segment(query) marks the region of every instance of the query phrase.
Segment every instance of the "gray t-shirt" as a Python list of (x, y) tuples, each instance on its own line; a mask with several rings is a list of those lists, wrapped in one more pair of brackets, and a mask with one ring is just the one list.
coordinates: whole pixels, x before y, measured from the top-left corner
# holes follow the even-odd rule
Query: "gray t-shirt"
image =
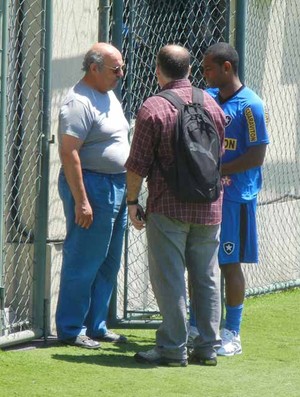
[(70, 90), (62, 105), (59, 116), (58, 139), (60, 146), (62, 134), (65, 134), (73, 136), (83, 141), (82, 145), (79, 152), (82, 168), (87, 170), (109, 174), (113, 174), (125, 172), (124, 165), (129, 153), (128, 131), (129, 127), (120, 104), (112, 90), (104, 94), (93, 89), (80, 81)]

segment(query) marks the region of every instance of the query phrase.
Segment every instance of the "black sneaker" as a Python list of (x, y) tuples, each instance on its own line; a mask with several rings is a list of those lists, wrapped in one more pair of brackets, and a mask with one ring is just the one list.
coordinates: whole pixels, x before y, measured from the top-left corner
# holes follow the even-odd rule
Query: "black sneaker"
[(154, 348), (153, 349), (143, 352), (136, 353), (133, 358), (139, 363), (145, 364), (149, 364), (161, 366), (178, 367), (186, 367), (188, 364), (187, 359), (174, 359), (161, 356), (158, 351)]
[(66, 345), (74, 346), (89, 349), (96, 349), (100, 348), (100, 343), (92, 339), (85, 335), (78, 335), (77, 337), (60, 340), (62, 341), (60, 342)]
[(200, 355), (199, 353), (195, 353), (193, 350), (190, 355), (188, 360), (190, 364), (196, 364), (204, 366), (216, 366), (217, 364), (217, 355), (215, 352), (209, 355), (203, 356), (205, 355)]

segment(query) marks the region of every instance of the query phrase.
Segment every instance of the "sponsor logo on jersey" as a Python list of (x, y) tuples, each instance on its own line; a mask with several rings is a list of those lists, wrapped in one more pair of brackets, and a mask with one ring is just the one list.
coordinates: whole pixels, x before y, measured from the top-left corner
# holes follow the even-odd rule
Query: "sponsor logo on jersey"
[(235, 243), (231, 242), (225, 242), (227, 243), (223, 243), (223, 248), (225, 252), (228, 255), (230, 255), (234, 252), (235, 248)]
[(249, 138), (250, 142), (256, 142), (257, 140), (257, 136), (255, 122), (251, 108), (246, 108), (245, 113), (246, 118), (248, 125)]
[(265, 108), (264, 111), (266, 125), (268, 125), (270, 121), (269, 113), (268, 109)]
[(225, 127), (229, 126), (231, 124), (232, 118), (230, 115), (225, 115)]
[(237, 139), (231, 138), (225, 138), (225, 150), (236, 150), (237, 146)]

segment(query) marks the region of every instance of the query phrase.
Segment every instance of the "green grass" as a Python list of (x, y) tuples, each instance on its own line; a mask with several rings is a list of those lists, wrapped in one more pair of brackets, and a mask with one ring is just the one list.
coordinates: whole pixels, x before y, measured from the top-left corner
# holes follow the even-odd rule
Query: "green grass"
[(117, 396), (140, 397), (179, 397), (183, 396), (196, 397), (300, 397), (300, 288), (289, 291), (246, 300), (242, 334), (243, 355), (226, 358), (220, 356), (217, 367), (203, 367), (190, 365), (186, 368), (151, 367), (135, 363), (132, 357), (135, 352), (153, 347), (155, 330), (123, 330), (131, 342), (127, 345), (102, 344), (102, 349), (97, 351), (88, 351), (60, 345), (24, 350), (10, 350), (0, 351), (0, 397), (22, 396), (71, 397)]

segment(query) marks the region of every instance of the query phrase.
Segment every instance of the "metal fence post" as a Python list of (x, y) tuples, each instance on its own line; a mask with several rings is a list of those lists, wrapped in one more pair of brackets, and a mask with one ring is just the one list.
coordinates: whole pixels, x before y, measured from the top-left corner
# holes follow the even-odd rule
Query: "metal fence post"
[(236, 11), (236, 49), (239, 55), (239, 77), (242, 83), (244, 83), (245, 77), (245, 41), (246, 19), (246, 9), (247, 5), (245, 0), (237, 0)]
[[(122, 39), (123, 23), (122, 19), (123, 15), (123, 1), (121, 0), (114, 0), (112, 6), (112, 21), (113, 19), (112, 28), (112, 44), (122, 52)], [(121, 100), (121, 82), (119, 82), (119, 83), (115, 90), (114, 91), (118, 99)]]
[(1, 80), (0, 113), (0, 315), (0, 336), (2, 335), (3, 323), (4, 297), (3, 272), (4, 262), (4, 236), (5, 232), (4, 217), (4, 208), (5, 186), (5, 160), (6, 156), (5, 149), (6, 127), (6, 110), (7, 102), (6, 104), (7, 80), (7, 56), (8, 34), (8, 1), (0, 1), (0, 15), (2, 28), (1, 59)]
[[(111, 35), (112, 33), (112, 44), (122, 52), (122, 36), (123, 26), (122, 22), (123, 12), (123, 0), (114, 0), (112, 3), (112, 30)], [(116, 284), (111, 300), (110, 304), (109, 317), (109, 324), (113, 325), (117, 325), (117, 286)], [(118, 99), (121, 100), (122, 97), (121, 92), (121, 80), (118, 85), (114, 91)]]
[(99, 14), (99, 18), (98, 37), (98, 41), (101, 42), (109, 42), (109, 25), (110, 5), (110, 0), (99, 0), (99, 8), (98, 6)]
[(35, 236), (34, 247), (34, 289), (33, 294), (34, 326), (37, 330), (42, 329), (44, 336), (46, 331), (45, 322), (45, 271), (46, 265), (47, 243), (48, 209), (49, 162), (49, 152), (50, 116), (50, 105), (51, 99), (50, 95), (51, 83), (51, 65), (52, 43), (52, 0), (44, 0), (43, 5), (45, 12), (44, 27), (44, 35), (42, 39), (42, 45), (44, 49), (41, 62), (44, 68), (43, 81), (42, 112), (42, 118), (41, 122), (42, 130), (41, 149), (42, 153), (40, 169), (41, 171), (41, 176), (39, 184), (39, 195), (37, 203)]

